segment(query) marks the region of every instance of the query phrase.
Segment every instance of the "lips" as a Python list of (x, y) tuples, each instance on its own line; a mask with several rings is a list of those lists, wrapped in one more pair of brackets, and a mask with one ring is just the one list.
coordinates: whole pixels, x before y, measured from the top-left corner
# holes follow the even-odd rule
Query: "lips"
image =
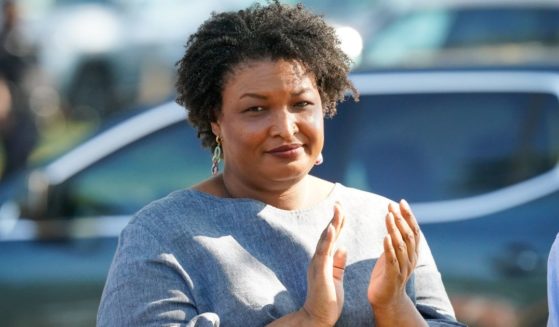
[(301, 144), (290, 144), (286, 145), (283, 145), (272, 149), (266, 152), (269, 154), (273, 156), (278, 158), (292, 160), (296, 160), (302, 153), (303, 145)]
[(298, 149), (299, 148), (303, 146), (300, 144), (290, 144), (288, 145), (283, 145), (267, 151), (269, 153), (276, 153), (287, 152)]

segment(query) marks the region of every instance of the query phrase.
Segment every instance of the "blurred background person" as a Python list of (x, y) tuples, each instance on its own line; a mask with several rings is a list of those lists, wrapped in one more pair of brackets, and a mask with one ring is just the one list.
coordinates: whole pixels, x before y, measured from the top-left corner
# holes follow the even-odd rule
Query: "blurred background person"
[(0, 93), (2, 94), (0, 114), (0, 137), (4, 155), (4, 165), (0, 179), (4, 180), (15, 171), (24, 167), (30, 154), (38, 140), (38, 131), (28, 105), (28, 97), (23, 86), (23, 82), (29, 63), (29, 54), (23, 38), (18, 28), (18, 14), (15, 0), (5, 0), (2, 5), (2, 29), (0, 33)]

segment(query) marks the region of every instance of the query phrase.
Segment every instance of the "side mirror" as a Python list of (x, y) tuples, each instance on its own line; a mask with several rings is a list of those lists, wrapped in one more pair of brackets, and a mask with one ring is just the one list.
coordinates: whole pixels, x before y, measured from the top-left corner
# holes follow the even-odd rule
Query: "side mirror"
[(47, 213), (50, 184), (46, 175), (41, 170), (35, 170), (28, 175), (27, 182), (27, 196), (22, 211), (25, 216), (33, 220), (40, 220), (44, 219)]
[(55, 197), (55, 188), (51, 183), (47, 175), (41, 170), (35, 170), (28, 175), (26, 183), (27, 195), (22, 206), (22, 214), (26, 219), (30, 220), (34, 227), (35, 239), (47, 241), (62, 241), (68, 239), (70, 225), (54, 216), (52, 211), (53, 209), (52, 198)]

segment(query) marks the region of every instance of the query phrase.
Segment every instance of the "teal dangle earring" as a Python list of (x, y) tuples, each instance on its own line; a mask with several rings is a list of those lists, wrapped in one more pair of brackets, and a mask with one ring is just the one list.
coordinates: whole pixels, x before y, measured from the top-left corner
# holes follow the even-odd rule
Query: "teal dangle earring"
[(211, 172), (212, 170), (212, 175), (215, 176), (219, 173), (219, 163), (221, 160), (221, 155), (222, 151), (221, 146), (221, 138), (218, 136), (216, 136), (216, 145), (213, 152), (212, 161), (212, 165)]

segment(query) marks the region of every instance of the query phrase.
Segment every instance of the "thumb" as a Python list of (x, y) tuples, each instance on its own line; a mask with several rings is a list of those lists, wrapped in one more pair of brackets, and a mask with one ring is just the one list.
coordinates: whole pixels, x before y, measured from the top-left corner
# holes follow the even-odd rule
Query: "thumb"
[(334, 279), (341, 281), (343, 281), (343, 278), (346, 266), (347, 256), (347, 251), (344, 247), (337, 249), (333, 257), (333, 275)]

